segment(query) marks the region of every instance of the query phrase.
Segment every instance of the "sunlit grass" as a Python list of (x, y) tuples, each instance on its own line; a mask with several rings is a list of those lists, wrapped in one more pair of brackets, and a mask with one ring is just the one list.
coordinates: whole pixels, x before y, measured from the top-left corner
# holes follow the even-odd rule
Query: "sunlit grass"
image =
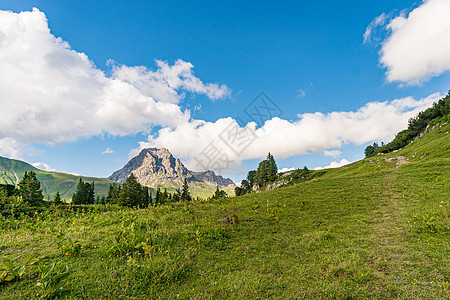
[[(371, 298), (392, 299), (449, 299), (449, 273), (450, 233), (449, 229), (450, 171), (448, 126), (438, 133), (433, 132), (396, 153), (370, 158), (342, 168), (325, 172), (315, 179), (271, 191), (215, 201), (169, 204), (154, 208), (135, 210), (109, 206), (96, 206), (89, 212), (52, 210), (43, 215), (18, 220), (4, 219), (0, 220), (0, 257), (17, 257), (17, 264), (24, 263), (27, 254), (40, 259), (38, 266), (53, 264), (68, 267), (70, 275), (62, 279), (53, 295), (63, 298), (112, 299), (122, 298), (145, 299), (220, 299), (224, 298), (255, 299), (277, 298), (282, 299), (308, 298), (313, 299), (364, 299)], [(0, 285), (0, 299), (33, 299), (46, 294), (40, 285), (39, 268), (31, 266), (21, 278)], [(387, 162), (384, 158), (405, 155), (411, 162), (400, 167)], [(224, 217), (232, 217), (232, 223), (217, 222)], [(417, 152), (425, 157), (412, 157)]]

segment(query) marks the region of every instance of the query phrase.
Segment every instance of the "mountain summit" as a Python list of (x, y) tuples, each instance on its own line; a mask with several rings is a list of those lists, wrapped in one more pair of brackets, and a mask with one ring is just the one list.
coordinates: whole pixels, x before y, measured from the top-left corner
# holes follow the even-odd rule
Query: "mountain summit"
[(141, 184), (151, 187), (171, 187), (175, 188), (180, 187), (185, 178), (191, 184), (201, 184), (213, 187), (226, 188), (234, 185), (232, 180), (215, 174), (213, 171), (195, 172), (188, 170), (179, 159), (174, 157), (167, 148), (145, 148), (137, 156), (133, 158), (121, 169), (113, 173), (108, 179), (114, 181), (123, 183), (132, 172)]

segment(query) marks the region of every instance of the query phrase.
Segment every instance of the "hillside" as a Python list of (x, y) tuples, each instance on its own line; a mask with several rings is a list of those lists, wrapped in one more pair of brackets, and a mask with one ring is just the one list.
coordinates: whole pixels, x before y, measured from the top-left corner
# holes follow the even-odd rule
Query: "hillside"
[(24, 175), (25, 171), (35, 171), (37, 178), (41, 183), (41, 187), (44, 196), (44, 200), (52, 200), (58, 190), (59, 191), (63, 199), (70, 199), (75, 191), (78, 181), (80, 177), (85, 181), (95, 183), (95, 190), (97, 195), (106, 195), (109, 187), (112, 182), (106, 179), (99, 178), (78, 176), (63, 173), (43, 171), (36, 168), (29, 164), (22, 161), (0, 157), (0, 184), (11, 184), (16, 185)]
[[(69, 267), (69, 277), (57, 286), (60, 298), (207, 299), (296, 299), (448, 299), (450, 295), (449, 276), (450, 231), (449, 208), (450, 188), (450, 124), (440, 124), (420, 138), (397, 152), (371, 157), (340, 168), (312, 172), (312, 178), (274, 190), (209, 202), (175, 203), (148, 209), (129, 210), (112, 206), (93, 208), (93, 212), (68, 214), (63, 218), (48, 217), (37, 223), (16, 223), (12, 220), (0, 220), (0, 258), (29, 254), (43, 257), (40, 262)], [(46, 291), (36, 284), (40, 279), (31, 276), (0, 287), (0, 299), (31, 298)], [(79, 241), (81, 247), (79, 255), (71, 247), (62, 248), (58, 245), (69, 245), (71, 241)]]

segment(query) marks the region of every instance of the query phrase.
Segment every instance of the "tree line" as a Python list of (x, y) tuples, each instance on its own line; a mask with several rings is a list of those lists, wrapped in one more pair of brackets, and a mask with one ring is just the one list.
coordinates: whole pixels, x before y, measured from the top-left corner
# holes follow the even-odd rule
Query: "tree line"
[[(131, 207), (143, 207), (156, 206), (172, 202), (189, 202), (194, 200), (190, 192), (188, 183), (185, 178), (181, 188), (172, 193), (167, 192), (165, 188), (163, 192), (159, 186), (156, 190), (154, 198), (149, 188), (141, 185), (133, 174), (131, 174), (123, 185), (116, 183), (111, 184), (108, 191), (108, 194), (105, 200), (106, 203), (115, 204)], [(196, 200), (199, 200), (198, 196)]]
[(366, 158), (380, 153), (388, 153), (404, 147), (409, 143), (417, 136), (424, 131), (430, 122), (439, 118), (445, 118), (447, 119), (442, 121), (450, 121), (450, 90), (448, 95), (433, 104), (433, 106), (419, 113), (416, 116), (409, 119), (407, 129), (399, 132), (391, 142), (385, 145), (382, 143), (379, 145), (375, 143), (366, 147), (364, 151)]
[(267, 158), (259, 163), (257, 170), (252, 170), (248, 172), (246, 179), (241, 181), (241, 186), (235, 188), (235, 192), (236, 196), (247, 194), (252, 192), (254, 188), (260, 188), (267, 184), (272, 182), (276, 180), (278, 171), (276, 162), (272, 154), (268, 153)]
[[(95, 197), (95, 183), (84, 182), (81, 177), (77, 184), (76, 189), (72, 197), (72, 204), (76, 205), (95, 204), (115, 204), (130, 207), (139, 207), (143, 208), (163, 204), (170, 202), (188, 202), (193, 200), (189, 188), (187, 180), (185, 179), (181, 188), (172, 193), (168, 193), (165, 189), (163, 193), (158, 187), (154, 198), (150, 189), (140, 184), (132, 173), (123, 184), (115, 183), (110, 185), (107, 196), (99, 196)], [(38, 180), (35, 171), (25, 172), (17, 186), (6, 184), (0, 184), (0, 213), (7, 215), (11, 215), (11, 211), (17, 211), (25, 212), (32, 207), (43, 207), (51, 204), (60, 205), (64, 203), (58, 190), (52, 201), (44, 201), (40, 181)], [(211, 199), (217, 199), (226, 196), (225, 192), (218, 189), (215, 194)]]

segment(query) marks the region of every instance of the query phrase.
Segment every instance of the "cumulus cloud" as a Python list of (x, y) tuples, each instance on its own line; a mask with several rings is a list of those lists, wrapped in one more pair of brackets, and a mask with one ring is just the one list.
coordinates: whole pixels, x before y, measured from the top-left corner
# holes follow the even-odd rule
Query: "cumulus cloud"
[(343, 153), (339, 150), (325, 150), (323, 153), (325, 156), (336, 157), (342, 154)]
[(279, 169), (278, 172), (278, 173), (282, 173), (295, 170), (295, 168), (281, 168), (283, 169)]
[(31, 165), (41, 170), (46, 171), (56, 171), (55, 169), (51, 168), (48, 164), (41, 162), (34, 162), (36, 163), (31, 163)]
[(343, 159), (339, 161), (334, 161), (332, 162), (328, 165), (324, 167), (316, 167), (315, 170), (319, 170), (323, 169), (334, 168), (342, 167), (343, 166), (352, 163), (345, 159)]
[[(446, 0), (425, 0), (422, 4), (407, 14), (403, 13), (389, 21), (385, 27), (388, 31), (388, 34), (382, 45), (380, 53), (380, 64), (387, 69), (386, 74), (387, 80), (390, 82), (398, 81), (408, 85), (418, 85), (449, 70), (450, 70), (450, 18), (448, 17), (450, 13), (450, 1)], [(370, 24), (364, 36), (365, 40), (370, 38), (370, 30), (371, 26)], [(385, 16), (381, 15), (378, 23), (382, 24), (385, 20)], [(377, 23), (375, 18), (373, 24)]]
[(22, 144), (16, 141), (15, 139), (11, 138), (0, 138), (0, 155), (2, 155), (6, 156), (10, 158), (21, 158), (21, 150)]
[[(264, 159), (269, 151), (276, 157), (283, 158), (298, 155), (321, 152), (331, 148), (339, 148), (346, 144), (352, 144), (361, 145), (376, 140), (391, 140), (397, 132), (406, 128), (408, 119), (430, 106), (441, 98), (441, 94), (433, 94), (417, 101), (411, 97), (382, 102), (371, 102), (355, 111), (346, 112), (316, 113), (307, 113), (299, 115), (297, 120), (292, 121), (276, 118), (266, 121), (262, 127), (258, 128), (254, 122), (241, 126), (237, 120), (230, 118), (223, 118), (213, 122), (209, 122), (201, 120), (192, 120), (173, 128), (163, 128), (157, 133), (148, 137), (148, 141), (141, 142), (139, 148), (132, 151), (129, 156), (136, 155), (142, 148), (153, 147), (166, 147), (175, 155), (185, 158), (186, 163), (191, 169), (200, 170), (204, 165), (196, 163), (201, 159), (206, 160), (214, 154), (216, 159), (225, 157), (231, 162), (237, 162), (247, 159)], [(210, 164), (210, 168), (214, 169), (214, 165)]]
[(229, 96), (230, 91), (226, 86), (203, 82), (193, 74), (192, 64), (178, 59), (172, 67), (165, 61), (156, 61), (157, 68), (154, 72), (144, 67), (130, 67), (112, 64), (112, 75), (108, 76), (94, 65), (87, 55), (73, 50), (68, 43), (51, 34), (46, 17), (42, 12), (35, 8), (31, 11), (16, 13), (9, 11), (0, 11), (0, 106), (0, 154), (18, 157), (25, 146), (34, 143), (52, 144), (75, 141), (81, 138), (96, 135), (125, 135), (149, 130), (154, 125), (174, 128), (180, 124), (188, 122), (190, 115), (188, 111), (183, 112), (177, 104), (186, 92), (203, 94), (213, 100)]
[(388, 19), (388, 16), (384, 13), (380, 14), (382, 15), (376, 17), (368, 26), (363, 36), (364, 40), (364, 43), (367, 43), (371, 41), (373, 32), (376, 28), (380, 27), (385, 24)]
[(105, 150), (100, 153), (103, 154), (112, 154), (116, 152), (110, 148), (106, 148)]
[(45, 171), (53, 172), (57, 172), (79, 176), (80, 174), (72, 172), (65, 171), (59, 170), (57, 170), (51, 167), (47, 164), (42, 162), (34, 162), (36, 163), (31, 163), (31, 165), (38, 169)]
[(130, 67), (122, 65), (118, 66), (114, 65), (114, 77), (123, 81), (131, 84), (144, 94), (148, 96), (152, 96), (160, 101), (172, 103), (178, 103), (183, 96), (175, 91), (181, 88), (187, 91), (200, 94), (204, 94), (213, 100), (224, 98), (229, 96), (231, 92), (229, 88), (224, 85), (210, 83), (206, 84), (202, 82), (199, 78), (195, 77), (192, 70), (193, 65), (189, 62), (178, 59), (173, 66), (169, 66), (167, 62), (156, 59), (157, 71), (152, 71), (144, 66)]

